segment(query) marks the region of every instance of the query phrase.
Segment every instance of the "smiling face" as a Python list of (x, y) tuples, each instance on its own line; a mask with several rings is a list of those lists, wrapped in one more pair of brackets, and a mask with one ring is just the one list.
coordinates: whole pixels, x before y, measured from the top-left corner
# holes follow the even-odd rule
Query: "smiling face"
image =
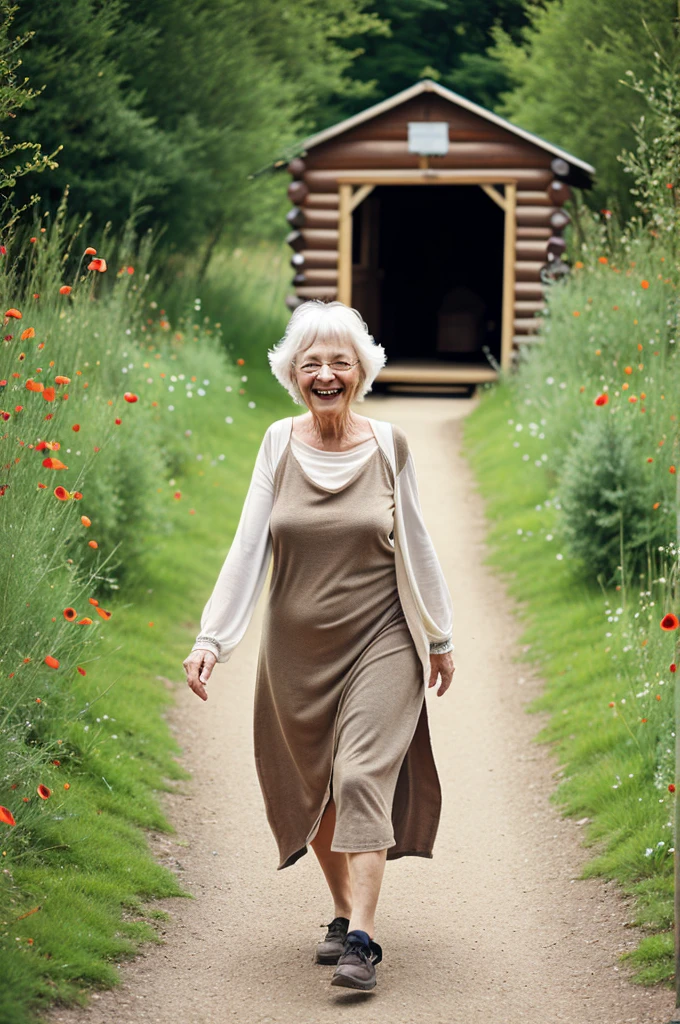
[[(298, 353), (295, 360), (295, 376), (303, 400), (313, 415), (321, 417), (336, 416), (344, 416), (360, 385), (362, 378), (362, 369), (353, 345), (337, 338), (312, 343), (309, 347)], [(345, 364), (348, 368), (342, 370), (338, 364)]]

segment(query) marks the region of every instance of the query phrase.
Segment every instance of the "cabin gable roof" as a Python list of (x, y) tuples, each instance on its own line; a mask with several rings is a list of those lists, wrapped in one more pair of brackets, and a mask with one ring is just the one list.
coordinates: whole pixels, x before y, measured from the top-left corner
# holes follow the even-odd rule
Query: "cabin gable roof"
[(561, 148), (518, 126), (430, 79), (425, 79), (385, 100), (378, 103), (332, 126), (310, 136), (302, 143), (303, 150), (307, 151), (348, 132), (381, 115), (426, 93), (435, 94), (452, 104), (521, 139), (556, 157), (560, 157), (589, 176), (595, 175), (595, 168), (588, 163), (574, 156)]

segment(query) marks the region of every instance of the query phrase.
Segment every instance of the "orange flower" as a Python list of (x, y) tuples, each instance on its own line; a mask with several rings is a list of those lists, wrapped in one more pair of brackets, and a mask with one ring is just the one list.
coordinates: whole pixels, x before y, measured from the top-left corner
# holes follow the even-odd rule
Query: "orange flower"
[(70, 783), (67, 782), (63, 784), (63, 788), (66, 790), (70, 789)]
[(83, 515), (82, 517), (81, 515), (81, 521), (82, 525), (89, 528), (91, 525), (91, 521), (88, 517)]
[(627, 366), (624, 368), (624, 372), (629, 375), (633, 373), (632, 368), (631, 366)]
[(660, 506), (660, 502), (656, 502), (652, 506), (654, 510), (658, 509)]
[(62, 285), (59, 289), (59, 293), (63, 295), (68, 295), (70, 294), (72, 290), (71, 286), (66, 285)]
[(60, 485), (54, 489), (54, 494), (57, 499), (61, 501), (66, 501), (71, 499), (71, 494), (63, 487)]
[(58, 385), (66, 385), (71, 382), (71, 378), (61, 375), (55, 376), (55, 383)]
[(42, 395), (44, 400), (50, 402), (54, 401), (55, 397), (55, 388), (51, 386), (44, 388)]
[(51, 655), (45, 656), (44, 662), (50, 667), (55, 669), (59, 667), (59, 661)]
[(84, 255), (92, 255), (92, 256), (96, 255), (96, 249), (90, 246), (84, 250)]
[(25, 386), (27, 390), (34, 392), (44, 392), (44, 386), (41, 382), (37, 382), (31, 379), (28, 379)]
[(11, 308), (6, 311), (5, 316), (6, 318), (10, 318), (21, 319), (23, 314), (18, 310), (14, 308)]
[(41, 489), (46, 489), (47, 485), (44, 484), (39, 482), (37, 486)]
[(105, 259), (101, 258), (94, 258), (88, 265), (88, 270), (98, 271), (104, 273), (107, 269), (107, 265)]
[(578, 317), (580, 316), (580, 312), (578, 311), (573, 311), (573, 315), (574, 317)]
[(665, 631), (674, 631), (680, 626), (680, 622), (677, 616), (671, 613), (667, 613), (661, 620), (660, 625), (661, 629)]
[(96, 549), (98, 548), (98, 544), (95, 540), (91, 540), (87, 543), (91, 548)]
[(89, 617), (85, 617), (78, 621), (78, 624), (84, 625), (88, 625), (92, 624), (93, 620)]
[(100, 607), (96, 607), (96, 612), (105, 620), (110, 619), (112, 612), (107, 611)]
[(609, 400), (609, 396), (605, 393), (601, 393), (603, 394), (598, 395), (594, 401), (595, 406), (603, 406), (607, 404)]
[(584, 265), (582, 261), (579, 260), (574, 263), (574, 269), (582, 269)]
[(35, 333), (36, 333), (34, 328), (30, 327), (25, 329), (20, 336), (21, 340), (27, 340), (35, 337)]
[(669, 467), (669, 471), (671, 474), (675, 474), (676, 472), (676, 468), (673, 464)]
[(597, 261), (602, 264), (606, 264), (608, 263), (608, 259), (604, 256), (600, 256)]
[(4, 806), (0, 806), (0, 822), (13, 826), (16, 824), (15, 820), (10, 810)]
[(181, 490), (180, 492), (179, 490), (174, 492), (174, 498), (178, 500), (181, 499)]
[(245, 360), (242, 358), (238, 358), (236, 362), (237, 362), (237, 365), (241, 366), (245, 364)]
[(47, 800), (51, 795), (51, 791), (46, 785), (40, 784), (37, 788), (37, 792), (39, 796), (43, 799)]
[(628, 400), (629, 400), (630, 403), (634, 403), (638, 401), (637, 396), (633, 395), (634, 396), (630, 396)]
[(640, 283), (642, 288), (646, 290), (647, 289), (649, 288), (649, 282), (646, 280), (642, 280)]
[(96, 607), (99, 603), (97, 599), (93, 598), (88, 598), (90, 604)]
[(74, 491), (72, 497), (76, 500), (80, 500), (83, 498), (83, 494), (78, 491)]
[(77, 672), (83, 676), (87, 675), (86, 674), (86, 670), (81, 667), (82, 666), (77, 666)]
[(138, 401), (138, 397), (135, 393), (126, 392), (123, 397), (127, 403), (133, 404)]
[(42, 464), (44, 468), (49, 469), (58, 470), (67, 469), (68, 467), (62, 462), (58, 459), (49, 457), (44, 459)]
[(76, 610), (72, 607), (66, 607), (63, 611), (64, 618), (68, 621), (73, 621), (77, 616)]
[(127, 272), (130, 276), (134, 274), (134, 267), (132, 266), (127, 266)]

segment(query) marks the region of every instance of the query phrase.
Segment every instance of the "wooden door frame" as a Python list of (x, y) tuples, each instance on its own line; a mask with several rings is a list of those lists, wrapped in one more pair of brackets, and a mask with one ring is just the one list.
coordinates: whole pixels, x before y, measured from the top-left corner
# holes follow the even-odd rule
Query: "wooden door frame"
[[(514, 329), (517, 179), (506, 174), (490, 171), (436, 170), (423, 168), (419, 170), (352, 171), (338, 174), (339, 202), (338, 258), (338, 299), (350, 306), (352, 299), (352, 212), (379, 185), (478, 185), (504, 212), (504, 242), (501, 341), (501, 369), (510, 370)], [(496, 185), (504, 186), (505, 194), (498, 191)]]

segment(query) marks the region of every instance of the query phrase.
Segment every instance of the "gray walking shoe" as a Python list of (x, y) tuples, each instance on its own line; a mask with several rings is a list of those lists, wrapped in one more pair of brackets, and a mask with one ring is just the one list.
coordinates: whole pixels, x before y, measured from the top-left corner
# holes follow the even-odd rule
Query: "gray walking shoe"
[(336, 964), (343, 952), (349, 924), (349, 920), (343, 917), (336, 917), (326, 926), (328, 930), (324, 940), (318, 943), (316, 949), (316, 962), (320, 964), (332, 965)]
[(331, 981), (332, 985), (367, 991), (373, 989), (376, 985), (375, 965), (382, 960), (382, 949), (377, 943), (370, 939), (366, 932), (359, 930), (354, 930), (348, 933), (342, 955), (339, 959)]

